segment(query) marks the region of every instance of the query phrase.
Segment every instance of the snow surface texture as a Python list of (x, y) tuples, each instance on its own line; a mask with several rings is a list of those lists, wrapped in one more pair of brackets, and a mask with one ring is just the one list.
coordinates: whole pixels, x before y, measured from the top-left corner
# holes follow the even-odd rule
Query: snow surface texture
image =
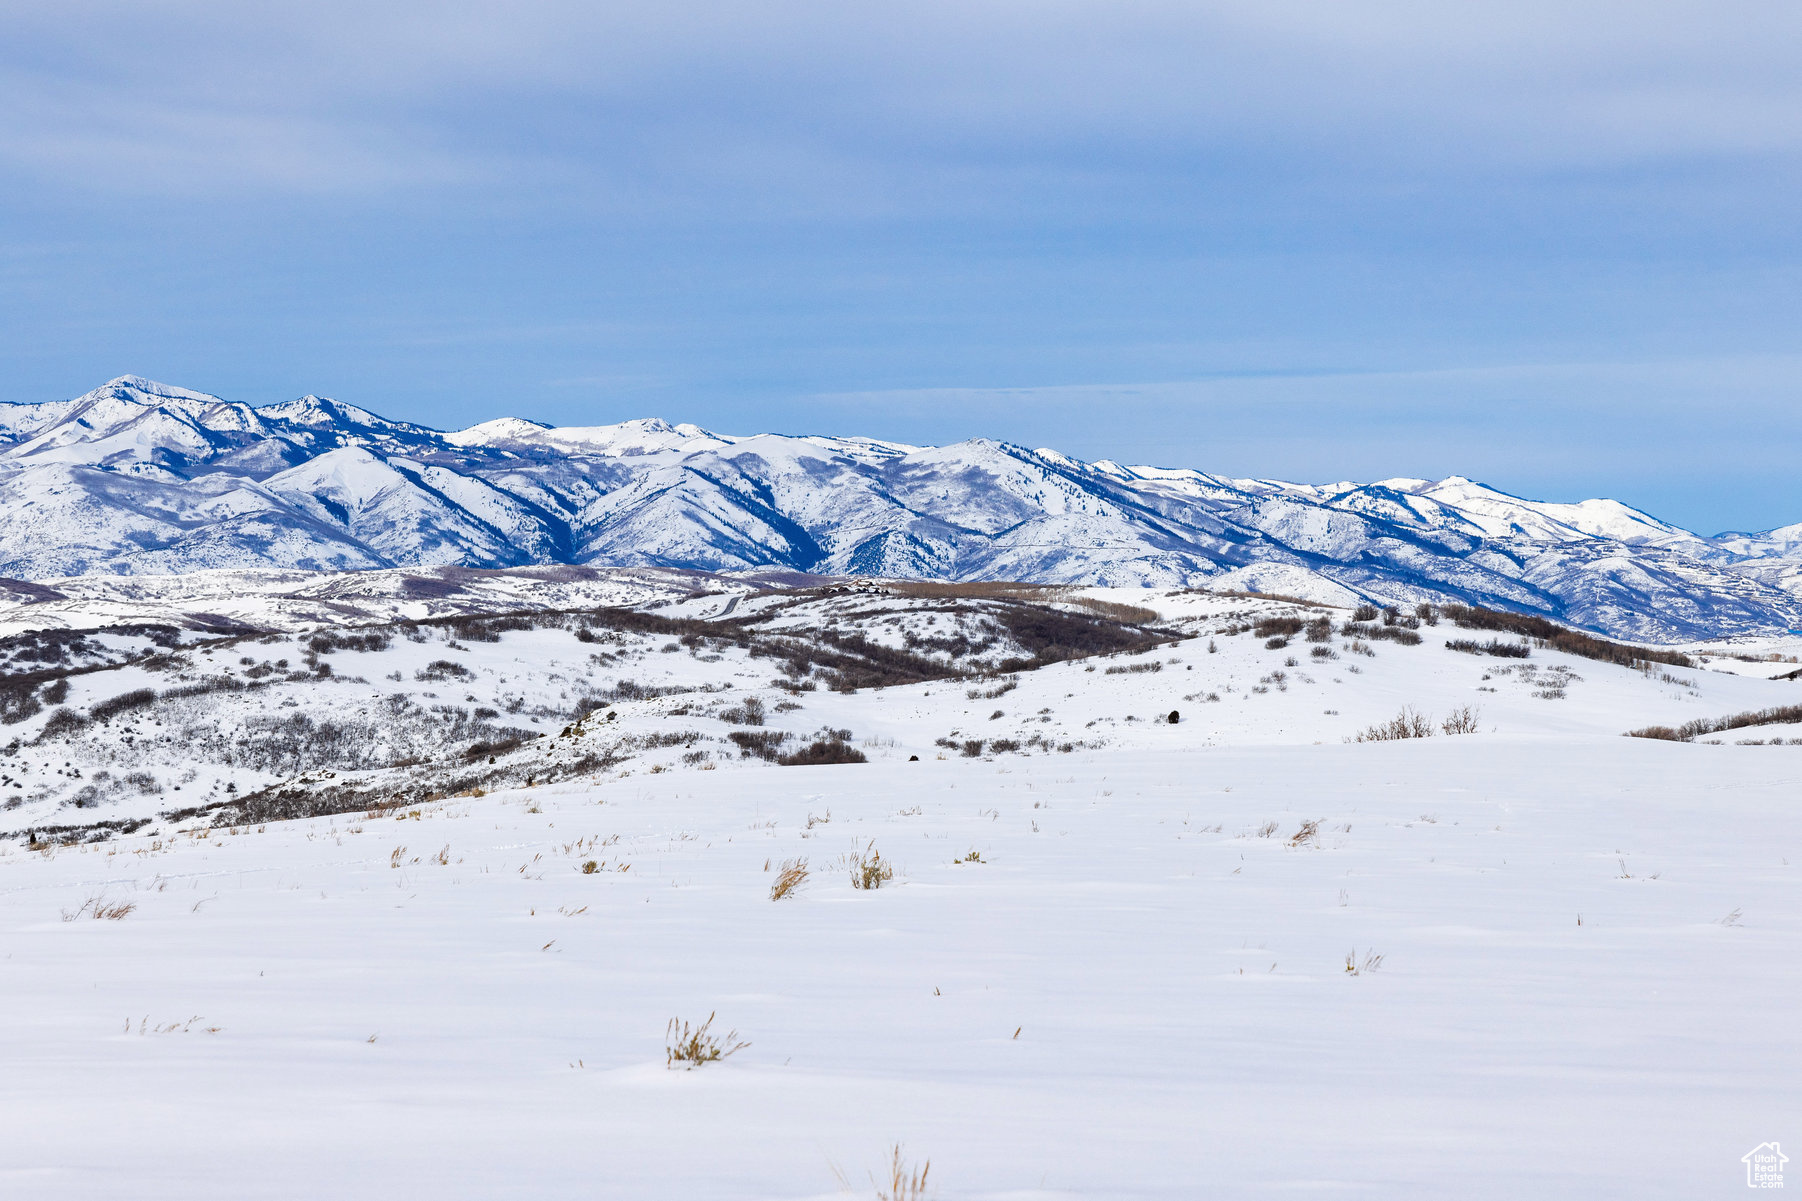
[(1454, 600), (1534, 612), (1631, 639), (1672, 641), (1802, 628), (1802, 527), (1703, 538), (1610, 500), (1560, 504), (1526, 501), (1460, 478), (1311, 486), (1077, 459), (983, 439), (933, 449), (854, 438), (725, 435), (655, 420), (559, 430), (507, 417), (452, 434), (387, 420), (360, 408), (315, 397), (258, 409), (127, 375), (70, 402), (0, 406), (0, 575), (40, 581), (92, 574), (152, 575), (251, 567), (328, 571), (426, 565), (588, 564), (970, 580), (1012, 579), (1111, 586), (1193, 586), (1284, 593), (1328, 602)]
[[(95, 809), (23, 800), (12, 817), (142, 815), (137, 833), (91, 841), (0, 841), (5, 994), (0, 1095), (9, 1138), (0, 1195), (39, 1198), (483, 1197), (874, 1198), (897, 1143), (940, 1198), (1186, 1198), (1320, 1192), (1371, 1198), (1709, 1197), (1743, 1189), (1741, 1154), (1798, 1127), (1802, 727), (1763, 725), (1711, 746), (1619, 737), (1626, 728), (1798, 703), (1794, 664), (1740, 659), (1637, 669), (1528, 646), (1526, 657), (1462, 654), (1445, 641), (1490, 635), (1422, 623), (1420, 643), (1265, 638), (1256, 623), (1348, 614), (1249, 598), (1109, 594), (1157, 607), (1157, 620), (1065, 593), (1027, 607), (1042, 621), (1112, 616), (1158, 645), (1001, 673), (1043, 638), (1004, 598), (715, 591), (578, 616), (535, 612), (509, 630), (447, 622), (311, 653), (307, 636), (156, 627), (65, 637), (62, 705), (15, 722), (6, 775), (75, 792), (109, 768), (220, 801), (271, 779), (170, 733), (292, 714), (349, 724), (390, 697), (389, 766), (310, 772), (292, 788), (403, 779), (408, 759), (456, 759), (457, 707), (542, 733), (492, 757), (552, 782), (286, 822), (216, 825), (223, 813), (162, 819), (174, 796), (126, 789)], [(832, 638), (986, 672), (841, 693), (769, 653)], [(740, 752), (730, 736), (843, 729), (868, 762), (788, 768)], [(713, 1015), (749, 1047), (691, 1071), (667, 1062), (666, 1025)], [(1346, 743), (1405, 705), (1430, 718), (1428, 739)], [(853, 867), (876, 851), (894, 872), (875, 889), (853, 888)], [(155, 699), (95, 720), (95, 703), (141, 685)], [(777, 871), (803, 860), (810, 874), (787, 899), (770, 899)], [(554, 764), (606, 749), (610, 765), (559, 777)], [(668, 636), (738, 623), (747, 641)], [(1450, 735), (1439, 724), (1468, 708), (1476, 731)], [(243, 688), (176, 693), (230, 674)], [(573, 701), (612, 697), (571, 723)]]

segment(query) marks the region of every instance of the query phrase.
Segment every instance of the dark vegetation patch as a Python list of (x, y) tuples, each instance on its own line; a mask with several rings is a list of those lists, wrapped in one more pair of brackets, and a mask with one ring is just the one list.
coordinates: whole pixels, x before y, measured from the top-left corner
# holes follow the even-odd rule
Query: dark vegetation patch
[(385, 651), (391, 645), (392, 635), (385, 631), (374, 630), (359, 633), (339, 632), (323, 632), (312, 635), (306, 642), (307, 650), (313, 654), (325, 654), (340, 650), (361, 653)]
[(1530, 658), (1530, 647), (1524, 643), (1510, 642), (1494, 639), (1481, 643), (1471, 639), (1447, 640), (1444, 644), (1447, 649), (1470, 654), (1485, 654), (1498, 657), (1517, 658)]
[(807, 745), (794, 752), (777, 756), (777, 763), (784, 766), (796, 766), (867, 762), (866, 756), (850, 744), (847, 731), (839, 731), (816, 739)]
[(1422, 643), (1422, 637), (1413, 629), (1400, 624), (1389, 625), (1348, 622), (1340, 627), (1340, 635), (1348, 638), (1366, 640), (1391, 640), (1401, 645), (1416, 646)]
[(741, 756), (761, 758), (770, 761), (776, 761), (780, 745), (789, 738), (787, 732), (771, 730), (733, 731), (728, 734), (728, 739), (740, 749)]
[(119, 695), (104, 701), (98, 702), (89, 708), (89, 718), (94, 721), (105, 721), (126, 712), (153, 704), (157, 698), (156, 692), (148, 688), (140, 688)]

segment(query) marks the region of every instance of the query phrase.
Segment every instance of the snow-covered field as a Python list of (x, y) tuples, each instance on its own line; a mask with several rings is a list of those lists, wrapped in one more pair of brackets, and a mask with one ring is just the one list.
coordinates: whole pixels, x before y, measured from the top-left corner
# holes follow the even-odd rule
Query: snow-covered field
[[(1626, 729), (1802, 703), (1793, 665), (1635, 669), (1535, 648), (1526, 659), (1462, 654), (1442, 645), (1469, 632), (1427, 626), (1421, 645), (1268, 642), (1245, 627), (1261, 617), (1321, 614), (1268, 601), (1188, 595), (1162, 598), (1163, 630), (1189, 637), (1131, 653), (847, 692), (811, 688), (746, 649), (544, 626), (450, 649), (442, 631), (324, 655), (332, 675), (167, 700), (176, 677), (210, 670), (202, 642), (167, 652), (131, 752), (153, 776), (181, 763), (147, 718), (203, 702), (327, 712), (367, 693), (404, 692), (419, 715), (446, 682), (418, 675), (447, 654), (465, 667), (446, 703), (486, 705), (544, 732), (497, 757), (544, 783), (278, 823), (213, 825), (229, 808), (168, 820), (170, 794), (120, 795), (75, 813), (48, 792), (5, 815), (34, 822), (132, 813), (148, 823), (127, 837), (0, 842), (0, 969), (9, 1020), (0, 1026), (0, 1195), (36, 1198), (480, 1197), (811, 1198), (877, 1195), (896, 1147), (940, 1198), (1193, 1198), (1323, 1193), (1373, 1197), (1712, 1197), (1745, 1188), (1741, 1156), (1765, 1140), (1802, 1140), (1802, 1039), (1794, 1015), (1802, 974), (1802, 727), (1769, 724), (1685, 744), (1620, 736)], [(928, 635), (979, 636), (993, 614), (912, 600), (709, 596), (659, 608), (667, 616), (756, 616), (761, 638), (830, 630), (926, 651)], [(788, 747), (826, 728), (844, 728), (868, 762), (784, 768), (738, 752), (730, 733), (789, 733)], [(667, 1024), (708, 1019), (749, 1046), (691, 1071), (666, 1064)], [(69, 748), (124, 757), (123, 726), (70, 720)], [(71, 676), (70, 713), (103, 699), (142, 666)], [(1429, 738), (1347, 742), (1406, 707), (1429, 719)], [(568, 704), (631, 679), (659, 695), (617, 696), (564, 736)], [(607, 769), (559, 775), (550, 766), (583, 745), (611, 747)], [(279, 649), (265, 642), (212, 659), (248, 675)], [(854, 868), (877, 853), (894, 874), (874, 889), (853, 888)], [(803, 860), (809, 874), (791, 896), (770, 899), (780, 869)], [(765, 703), (762, 727), (742, 721), (748, 696)], [(48, 711), (10, 727), (39, 739)], [(4, 765), (43, 757), (24, 739)], [(1475, 732), (1442, 729), (1469, 708)], [(1020, 650), (998, 633), (990, 659)]]

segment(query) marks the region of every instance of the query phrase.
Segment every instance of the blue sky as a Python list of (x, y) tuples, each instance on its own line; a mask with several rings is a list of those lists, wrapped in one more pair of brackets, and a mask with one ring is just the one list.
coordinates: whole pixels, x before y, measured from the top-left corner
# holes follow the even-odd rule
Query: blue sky
[(657, 415), (725, 430), (859, 433), (928, 443), (985, 435), (1096, 457), (1317, 481), (1457, 473), (1552, 500), (1609, 494), (1705, 532), (1802, 521), (1802, 437), (1801, 8), (1777, 3), (989, 3), (307, 4), (12, 2), (0, 21), (0, 400), (60, 399), (128, 371), (261, 404), (312, 391), (443, 427), (514, 413), (564, 425)]

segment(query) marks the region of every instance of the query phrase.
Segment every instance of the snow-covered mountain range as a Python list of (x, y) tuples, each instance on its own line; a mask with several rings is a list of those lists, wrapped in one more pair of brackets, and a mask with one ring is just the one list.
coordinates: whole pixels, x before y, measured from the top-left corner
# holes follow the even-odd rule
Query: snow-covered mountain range
[(1666, 641), (1802, 628), (1802, 523), (1764, 532), (1699, 536), (1612, 500), (1562, 504), (1521, 500), (1461, 477), (1315, 485), (1226, 478), (1191, 469), (1131, 467), (981, 439), (940, 448), (847, 437), (731, 436), (656, 420), (564, 429), (506, 417), (449, 434), (315, 396), (261, 409), (127, 375), (68, 402), (0, 405), (0, 576), (37, 580), (92, 574), (173, 574), (224, 566), (348, 570), (410, 565), (510, 566), (553, 563), (677, 567), (719, 571), (786, 569), (825, 574), (1260, 590), (1327, 600), (1456, 600), (1539, 613), (1627, 638)]

